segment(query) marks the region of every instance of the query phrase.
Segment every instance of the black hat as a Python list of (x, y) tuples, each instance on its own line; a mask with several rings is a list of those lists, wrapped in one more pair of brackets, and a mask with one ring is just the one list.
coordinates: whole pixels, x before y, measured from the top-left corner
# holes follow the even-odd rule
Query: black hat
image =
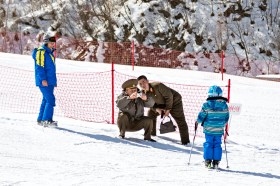
[(130, 79), (126, 81), (122, 84), (122, 88), (125, 90), (127, 88), (137, 88), (137, 83), (138, 83), (137, 79)]

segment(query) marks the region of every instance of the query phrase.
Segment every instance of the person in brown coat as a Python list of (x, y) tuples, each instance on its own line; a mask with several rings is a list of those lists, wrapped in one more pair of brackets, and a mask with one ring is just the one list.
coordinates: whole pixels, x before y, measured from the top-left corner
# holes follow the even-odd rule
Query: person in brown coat
[(170, 113), (177, 123), (179, 130), (181, 139), (181, 143), (186, 146), (189, 142), (190, 144), (189, 136), (188, 127), (185, 119), (183, 107), (182, 98), (180, 94), (176, 91), (166, 86), (162, 83), (158, 82), (149, 83), (149, 82), (146, 76), (142, 75), (137, 78), (138, 82), (138, 84), (141, 88), (146, 94), (149, 97), (153, 98), (155, 102), (155, 105), (151, 108), (149, 109), (148, 114), (149, 117), (153, 118), (153, 126), (152, 135), (156, 137), (156, 119), (159, 114), (159, 112), (163, 111), (164, 112), (164, 116), (168, 116)]
[(137, 131), (144, 129), (144, 140), (152, 141), (153, 142), (157, 142), (151, 138), (151, 132), (153, 124), (153, 120), (150, 118), (146, 116), (144, 116), (144, 107), (152, 107), (155, 103), (153, 99), (148, 97), (144, 94), (139, 95), (137, 87), (137, 79), (129, 79), (122, 84), (123, 91), (118, 97), (116, 103), (117, 103), (117, 107), (120, 109), (117, 122), (120, 132), (119, 137), (121, 138), (125, 138), (125, 132), (128, 131), (130, 132)]

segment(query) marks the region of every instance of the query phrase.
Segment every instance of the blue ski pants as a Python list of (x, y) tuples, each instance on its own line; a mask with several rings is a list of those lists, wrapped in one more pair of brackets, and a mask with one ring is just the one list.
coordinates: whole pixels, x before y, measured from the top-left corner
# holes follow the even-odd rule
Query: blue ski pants
[(206, 142), (203, 144), (204, 148), (204, 159), (207, 160), (216, 160), (220, 161), (222, 157), (222, 149), (221, 145), (222, 143), (221, 138), (222, 140), (222, 135), (209, 135), (205, 134), (205, 136)]
[(53, 116), (55, 103), (54, 88), (54, 86), (50, 86), (51, 85), (44, 87), (45, 86), (41, 86), (39, 87), (41, 92), (43, 96), (42, 102), (40, 108), (39, 114), (37, 120), (42, 121), (48, 120), (51, 121), (53, 120)]

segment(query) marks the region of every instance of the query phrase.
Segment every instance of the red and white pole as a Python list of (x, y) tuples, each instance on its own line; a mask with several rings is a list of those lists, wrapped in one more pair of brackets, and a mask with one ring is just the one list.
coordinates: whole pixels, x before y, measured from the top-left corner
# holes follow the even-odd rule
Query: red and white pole
[(230, 97), (231, 85), (231, 81), (232, 80), (228, 79), (228, 104), (230, 101)]
[(112, 70), (111, 68), (112, 83), (111, 81), (112, 87), (112, 124), (114, 124), (114, 101), (115, 103), (114, 98), (114, 63), (112, 60), (112, 67), (111, 65)]
[(135, 64), (134, 59), (134, 40), (132, 40), (131, 45), (131, 59), (132, 69), (134, 72), (134, 62)]
[[(56, 50), (54, 52), (54, 58), (56, 58), (57, 54), (57, 43), (56, 45), (57, 42), (55, 42), (54, 47)], [(58, 37), (58, 35), (59, 34), (55, 33), (55, 41), (57, 41)]]
[(221, 55), (222, 61), (221, 66), (222, 80), (223, 82), (223, 78), (224, 66), (224, 52), (222, 49)]
[[(227, 95), (228, 101), (227, 101), (229, 104), (230, 100), (230, 95), (231, 85), (231, 81), (229, 78), (228, 83), (228, 97)], [(228, 126), (229, 128), (228, 124), (228, 122), (225, 127), (224, 142), (226, 142), (227, 134), (229, 129)]]

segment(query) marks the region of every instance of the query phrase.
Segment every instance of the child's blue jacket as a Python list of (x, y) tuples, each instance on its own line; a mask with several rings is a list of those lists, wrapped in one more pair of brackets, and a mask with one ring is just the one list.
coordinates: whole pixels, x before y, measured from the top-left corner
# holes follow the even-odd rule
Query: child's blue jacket
[(219, 96), (220, 97), (209, 97), (207, 98), (207, 102), (204, 103), (201, 110), (198, 115), (197, 120), (198, 123), (203, 123), (203, 131), (205, 134), (212, 135), (223, 135), (224, 133), (224, 128), (229, 119), (229, 114), (227, 102), (227, 99)]

